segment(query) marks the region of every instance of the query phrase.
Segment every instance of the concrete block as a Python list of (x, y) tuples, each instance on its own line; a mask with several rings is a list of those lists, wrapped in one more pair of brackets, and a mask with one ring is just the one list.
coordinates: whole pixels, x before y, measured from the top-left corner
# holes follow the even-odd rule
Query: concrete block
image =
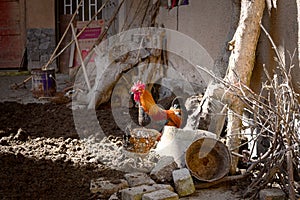
[(174, 189), (171, 185), (165, 184), (153, 184), (152, 186), (157, 190), (161, 190), (166, 189), (172, 191), (174, 191)]
[(203, 130), (191, 130), (179, 129), (175, 127), (171, 126), (165, 126), (163, 132), (161, 139), (158, 143), (156, 148), (155, 150), (161, 157), (164, 156), (172, 156), (180, 168), (185, 167), (185, 153), (187, 149), (193, 142), (194, 141), (200, 138), (207, 137), (216, 139), (216, 135), (213, 133)]
[(142, 196), (142, 200), (178, 200), (179, 198), (178, 194), (174, 192), (170, 191), (166, 189), (161, 190), (155, 191), (154, 191), (150, 193), (147, 193)]
[(171, 156), (163, 156), (157, 163), (150, 173), (150, 177), (157, 182), (162, 182), (160, 183), (168, 182), (172, 181), (172, 173), (176, 168), (177, 170), (178, 166), (173, 157)]
[(133, 173), (125, 174), (125, 178), (127, 181), (129, 185), (129, 187), (133, 187), (141, 185), (146, 185), (155, 184), (155, 183), (146, 173), (136, 172), (137, 173)]
[(262, 200), (284, 200), (286, 199), (286, 195), (285, 194), (281, 189), (277, 188), (267, 188), (269, 189), (264, 189), (259, 192), (259, 199)]
[(151, 185), (143, 185), (135, 187), (123, 189), (124, 190), (120, 190), (122, 200), (141, 200), (143, 195), (154, 191), (163, 190), (167, 190), (173, 192), (174, 190), (170, 185), (162, 184), (155, 184)]
[(102, 179), (104, 178), (100, 178), (98, 179), (92, 179), (91, 182), (90, 187), (90, 191), (93, 193), (99, 193), (101, 196), (101, 198), (107, 198), (111, 196), (113, 194), (117, 192), (122, 189), (128, 188), (128, 184), (126, 180), (122, 179), (114, 180), (113, 181), (107, 180)]
[(172, 174), (175, 186), (175, 189), (180, 197), (187, 196), (195, 192), (195, 187), (193, 181), (193, 180), (189, 171), (187, 168), (181, 168), (183, 169), (176, 170), (172, 172)]
[(147, 185), (143, 185), (139, 186), (130, 188), (124, 189), (120, 191), (121, 195), (121, 199), (124, 200), (141, 200), (143, 195), (147, 193), (152, 192), (158, 190), (155, 187)]

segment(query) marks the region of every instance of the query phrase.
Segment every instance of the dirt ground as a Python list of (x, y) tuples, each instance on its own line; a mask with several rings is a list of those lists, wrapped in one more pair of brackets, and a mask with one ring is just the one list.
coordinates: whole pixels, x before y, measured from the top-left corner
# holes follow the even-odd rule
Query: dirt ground
[[(108, 166), (103, 165), (91, 156), (89, 152), (85, 151), (83, 142), (76, 131), (73, 118), (72, 110), (64, 104), (56, 104), (43, 101), (38, 101), (32, 98), (30, 91), (30, 83), (26, 87), (17, 91), (9, 89), (8, 85), (17, 81), (21, 80), (25, 77), (0, 77), (0, 95), (1, 99), (0, 106), (0, 193), (0, 199), (103, 199), (96, 195), (91, 193), (89, 189), (91, 179), (96, 178), (103, 177), (107, 179), (117, 179), (123, 177), (124, 172), (112, 169)], [(106, 136), (110, 136), (115, 141), (122, 137), (123, 132), (114, 121), (109, 104), (103, 106), (96, 111), (98, 120)], [(237, 195), (232, 192), (231, 186), (220, 189), (204, 190), (198, 191), (192, 196), (184, 199), (227, 199), (238, 199)], [(137, 120), (137, 110), (132, 108), (131, 116)], [(57, 84), (59, 89), (64, 87), (64, 77), (61, 77), (62, 83)]]
[[(113, 170), (96, 162), (89, 162), (88, 153), (78, 151), (83, 147), (75, 128), (72, 112), (65, 104), (58, 105), (50, 102), (38, 100), (32, 97), (31, 88), (31, 82), (26, 83), (26, 88), (21, 88), (17, 90), (11, 90), (8, 86), (23, 81), (27, 76), (0, 76), (0, 97), (1, 97), (0, 110), (0, 199), (97, 199), (89, 190), (90, 182), (92, 178), (106, 177), (108, 180), (112, 177), (117, 178), (122, 178), (124, 173), (119, 171)], [(105, 106), (97, 111), (101, 125), (107, 135), (121, 135), (121, 131), (115, 129), (116, 125), (112, 119), (111, 111)], [(62, 89), (68, 80), (64, 75), (59, 76), (58, 90)], [(53, 147), (60, 146), (61, 148), (57, 153)], [(72, 155), (68, 152), (67, 148), (75, 150)], [(74, 161), (73, 157), (77, 157), (78, 162)]]
[[(75, 129), (71, 110), (64, 105), (46, 104), (29, 104), (25, 105), (14, 102), (0, 103), (0, 167), (0, 195), (2, 199), (20, 198), (43, 199), (89, 199), (92, 195), (89, 190), (89, 184), (91, 179), (100, 177), (115, 178), (119, 178), (123, 177), (123, 172), (112, 170), (104, 166), (100, 166), (99, 163), (84, 163), (88, 154), (84, 153), (76, 155), (79, 159), (78, 164), (63, 157), (66, 152), (55, 153), (50, 151), (48, 157), (42, 153), (38, 154), (36, 152), (48, 147), (65, 145), (69, 148), (80, 148), (80, 141)], [(98, 111), (100, 120), (105, 124), (103, 127), (115, 127), (114, 123), (110, 118), (110, 112), (106, 109), (102, 109)], [(104, 131), (109, 135), (118, 135), (118, 132), (112, 128)], [(58, 154), (63, 155), (61, 160), (56, 158)], [(18, 134), (20, 127), (23, 130)], [(42, 140), (47, 142), (37, 142)]]

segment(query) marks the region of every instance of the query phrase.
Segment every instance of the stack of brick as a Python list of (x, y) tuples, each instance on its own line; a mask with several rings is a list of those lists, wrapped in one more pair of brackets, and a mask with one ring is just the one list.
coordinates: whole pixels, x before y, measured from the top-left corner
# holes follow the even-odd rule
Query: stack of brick
[[(177, 169), (177, 166), (173, 159), (169, 157), (162, 157), (162, 159), (158, 162), (157, 166), (153, 169), (149, 176), (148, 174), (139, 172), (126, 174), (125, 176), (125, 180), (116, 181), (112, 182), (102, 180), (98, 181), (92, 180), (91, 188), (91, 192), (100, 194), (99, 196), (108, 198), (110, 196), (109, 200), (176, 200), (180, 197), (187, 196), (193, 194), (195, 190), (193, 180), (188, 169), (184, 168), (180, 169)], [(169, 184), (172, 179), (175, 186), (175, 189)], [(152, 176), (155, 180), (155, 181), (151, 178)]]
[[(187, 168), (182, 168), (178, 169), (177, 166), (172, 157), (162, 157), (149, 175), (141, 172), (131, 173), (125, 174), (124, 179), (118, 180), (109, 180), (111, 181), (100, 179), (92, 180), (90, 190), (93, 193), (97, 193), (96, 196), (102, 199), (117, 200), (177, 200), (182, 197), (189, 198), (190, 195), (194, 194), (195, 188), (193, 180), (189, 171)], [(275, 200), (285, 200), (285, 194), (280, 189), (276, 189), (271, 189), (260, 190), (259, 199), (264, 200), (270, 199)]]

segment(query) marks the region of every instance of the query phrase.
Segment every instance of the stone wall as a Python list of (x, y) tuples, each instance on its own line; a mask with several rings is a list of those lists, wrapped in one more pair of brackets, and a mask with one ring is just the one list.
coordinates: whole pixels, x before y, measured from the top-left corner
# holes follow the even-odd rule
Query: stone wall
[[(28, 66), (29, 70), (33, 68), (39, 68), (46, 64), (50, 58), (50, 57), (54, 50), (56, 45), (55, 36), (55, 30), (50, 28), (30, 28), (32, 29), (27, 29), (27, 44), (28, 62)], [(55, 61), (48, 67), (55, 68), (56, 68), (56, 63)]]

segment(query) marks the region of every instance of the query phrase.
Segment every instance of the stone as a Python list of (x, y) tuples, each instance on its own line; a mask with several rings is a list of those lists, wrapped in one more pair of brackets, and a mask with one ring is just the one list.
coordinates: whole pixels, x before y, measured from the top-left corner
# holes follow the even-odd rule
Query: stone
[(168, 182), (172, 181), (172, 173), (176, 168), (177, 170), (178, 166), (173, 157), (171, 156), (163, 156), (158, 162), (155, 167), (154, 167), (150, 173), (150, 177), (157, 182), (162, 182), (160, 183)]
[[(31, 50), (35, 50), (39, 48), (37, 48), (39, 45), (39, 41), (35, 39), (29, 38), (28, 39), (27, 44), (27, 48)], [(29, 54), (32, 52), (28, 51), (28, 55)]]
[(140, 172), (137, 172), (133, 173), (125, 174), (125, 178), (127, 181), (129, 185), (129, 187), (133, 187), (141, 185), (146, 185), (155, 184), (155, 182), (145, 173)]
[(32, 32), (36, 38), (40, 38), (42, 31), (41, 29), (35, 28), (30, 30), (32, 31)]
[(23, 141), (23, 142), (27, 140), (29, 135), (20, 128), (19, 129), (17, 133), (13, 138), (15, 140)]
[(40, 39), (40, 43), (50, 42), (48, 41), (50, 41), (50, 37), (44, 37)]
[(41, 55), (40, 57), (40, 61), (41, 63), (45, 63), (50, 59), (50, 55)]
[(171, 185), (167, 184), (153, 184), (152, 186), (157, 190), (159, 190), (166, 189), (170, 191), (174, 191), (174, 189)]
[(102, 199), (103, 198), (107, 198), (111, 196), (113, 194), (123, 189), (128, 188), (128, 184), (126, 180), (122, 179), (111, 181), (113, 180), (105, 180), (102, 178), (98, 178), (100, 179), (92, 179), (91, 182), (90, 187), (90, 191), (93, 193), (100, 193)]
[(108, 200), (120, 200), (120, 199), (117, 194), (118, 193), (115, 193), (111, 195)]
[(29, 60), (34, 61), (39, 61), (40, 60), (40, 56), (39, 52), (34, 52), (36, 51), (32, 52), (29, 56)]
[(281, 189), (277, 188), (267, 188), (269, 189), (264, 189), (259, 192), (259, 199), (262, 200), (285, 200), (286, 195), (285, 194)]
[(146, 193), (152, 192), (156, 190), (155, 187), (147, 185), (143, 185), (139, 186), (130, 188), (124, 189), (120, 191), (121, 195), (121, 199), (124, 200), (141, 200), (143, 195)]
[(50, 42), (45, 42), (43, 43), (42, 43), (39, 45), (39, 49), (42, 49), (40, 50), (44, 49), (48, 49), (50, 45)]
[(178, 194), (176, 194), (176, 193), (166, 189), (161, 190), (155, 191), (148, 193), (147, 193), (142, 196), (142, 200), (178, 200), (179, 198)]
[(120, 190), (122, 200), (141, 200), (144, 194), (149, 193), (154, 191), (163, 190), (174, 191), (174, 190), (170, 185), (160, 184), (155, 184), (151, 185), (143, 185), (130, 188), (125, 188), (127, 189)]
[(180, 197), (182, 197), (190, 195), (194, 193), (195, 191), (195, 187), (193, 181), (193, 180), (189, 171), (187, 168), (181, 168), (183, 169), (176, 170), (172, 172), (174, 182), (175, 186), (175, 189)]

